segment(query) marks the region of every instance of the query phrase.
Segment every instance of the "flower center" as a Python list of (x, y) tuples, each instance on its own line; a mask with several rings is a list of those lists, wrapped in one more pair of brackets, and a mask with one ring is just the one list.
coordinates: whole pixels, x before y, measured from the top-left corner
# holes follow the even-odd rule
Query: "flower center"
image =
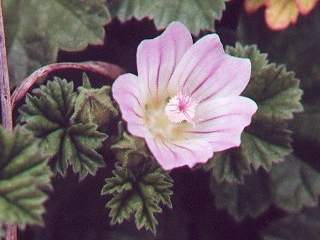
[(150, 99), (145, 105), (144, 122), (148, 128), (151, 133), (157, 138), (163, 139), (178, 140), (186, 139), (187, 137), (185, 133), (186, 130), (192, 128), (194, 125), (194, 120), (196, 108), (198, 103), (189, 96), (184, 94), (177, 94), (177, 95), (169, 99), (164, 96), (162, 98)]
[(181, 123), (182, 121), (186, 121), (192, 124), (194, 124), (193, 117), (194, 119), (196, 108), (198, 104), (198, 103), (191, 98), (190, 96), (179, 93), (179, 94), (171, 98), (165, 108), (165, 112), (169, 120), (174, 123)]

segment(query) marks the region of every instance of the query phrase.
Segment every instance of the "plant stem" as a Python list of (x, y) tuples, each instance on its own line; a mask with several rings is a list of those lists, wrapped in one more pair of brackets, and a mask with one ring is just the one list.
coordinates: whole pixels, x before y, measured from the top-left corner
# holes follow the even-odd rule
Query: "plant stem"
[(4, 24), (3, 20), (2, 5), (2, 0), (0, 0), (0, 56), (1, 54), (0, 61), (0, 90), (1, 98), (2, 120), (2, 125), (7, 129), (12, 130), (12, 108), (10, 96), (9, 74), (8, 73), (7, 58), (5, 42)]
[(17, 226), (13, 224), (6, 224), (6, 240), (17, 240)]
[[(2, 0), (0, 0), (0, 56), (0, 86), (1, 104), (1, 108), (2, 124), (7, 130), (12, 131), (12, 109), (10, 92), (9, 75), (8, 71), (7, 58), (5, 40), (4, 23), (2, 7)], [(17, 240), (17, 226), (14, 224), (6, 224), (6, 240)]]
[(107, 78), (114, 79), (124, 72), (121, 68), (116, 65), (104, 62), (94, 61), (87, 61), (89, 62), (75, 63), (56, 63), (45, 66), (39, 69), (34, 72), (28, 77), (24, 79), (20, 86), (13, 92), (12, 97), (12, 106), (14, 107), (17, 103), (19, 101), (24, 98), (26, 94), (33, 85), (40, 82), (46, 78), (49, 74), (60, 70), (73, 69), (84, 71), (87, 71), (101, 75)]

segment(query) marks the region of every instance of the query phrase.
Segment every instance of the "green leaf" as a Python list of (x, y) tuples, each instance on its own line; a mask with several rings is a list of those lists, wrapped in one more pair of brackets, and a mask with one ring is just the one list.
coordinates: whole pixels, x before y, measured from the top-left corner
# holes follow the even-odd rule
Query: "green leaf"
[(303, 213), (290, 215), (279, 220), (272, 222), (262, 233), (263, 240), (315, 240), (319, 238), (320, 234), (320, 207), (310, 208), (303, 211)]
[(140, 138), (130, 135), (125, 131), (121, 129), (119, 135), (120, 133), (120, 137), (117, 140), (111, 147), (112, 151), (116, 153), (116, 158), (122, 162), (126, 165), (135, 165), (147, 158), (151, 157), (148, 151), (144, 140)]
[(217, 208), (222, 209), (227, 209), (230, 215), (232, 215), (237, 221), (241, 221), (247, 216), (256, 217), (263, 213), (264, 211), (268, 209), (272, 202), (271, 191), (269, 186), (268, 179), (265, 172), (260, 171), (246, 177), (243, 184), (223, 182), (218, 184), (213, 178), (211, 181), (211, 190), (215, 197), (215, 204)]
[(94, 175), (99, 167), (104, 166), (103, 157), (95, 151), (100, 147), (106, 135), (97, 131), (97, 126), (90, 123), (73, 122), (71, 119), (74, 112), (74, 107), (76, 95), (72, 82), (69, 83), (65, 80), (57, 78), (52, 81), (48, 81), (46, 85), (42, 85), (39, 89), (33, 90), (34, 96), (29, 94), (26, 99), (26, 103), (20, 108), (21, 118), (21, 122), (25, 123), (27, 129), (33, 132), (34, 136), (40, 139), (40, 144), (41, 150), (50, 156), (55, 163), (55, 170), (62, 175), (66, 174), (68, 166), (71, 165), (75, 173), (79, 174), (81, 180), (89, 174)]
[(235, 47), (227, 47), (226, 51), (233, 56), (250, 58), (252, 65), (252, 76), (248, 85), (243, 94), (244, 95), (256, 101), (259, 108), (256, 118), (259, 118), (274, 121), (293, 119), (293, 113), (302, 111), (303, 109), (300, 102), (302, 91), (299, 87), (300, 81), (295, 78), (295, 72), (288, 72), (283, 65), (277, 65), (273, 63), (269, 64), (264, 53), (262, 55), (255, 45), (247, 46), (243, 46), (238, 42)]
[(202, 30), (214, 30), (214, 22), (221, 19), (223, 10), (225, 9), (225, 4), (226, 0), (174, 0), (176, 1), (168, 0), (162, 0), (155, 2), (148, 0), (108, 0), (108, 5), (112, 15), (118, 17), (121, 21), (125, 21), (134, 17), (138, 19), (142, 19), (148, 17), (154, 20), (156, 26), (161, 29), (166, 27), (171, 21), (179, 21), (185, 24), (191, 32), (197, 35)]
[(155, 234), (158, 222), (155, 216), (156, 213), (162, 212), (160, 204), (173, 208), (170, 198), (172, 194), (171, 188), (173, 184), (173, 181), (170, 176), (163, 171), (160, 167), (156, 167), (149, 162), (144, 162), (137, 166), (131, 167), (121, 165), (117, 165), (115, 170), (113, 172), (113, 177), (106, 179), (106, 183), (102, 190), (102, 195), (111, 195), (111, 198), (105, 206), (110, 209), (109, 215), (111, 218), (111, 224), (121, 223), (125, 220), (128, 220), (133, 214), (137, 229), (146, 228), (144, 229), (149, 230)]
[(26, 1), (22, 0), (5, 0), (4, 5), (5, 25), (7, 33), (7, 45), (11, 84), (13, 86), (20, 83), (25, 77), (33, 71), (41, 66), (55, 61), (59, 49), (71, 51), (78, 51), (83, 49), (89, 44), (102, 44), (105, 35), (104, 26), (110, 19), (104, 0), (79, 1), (77, 0), (30, 0)]
[(0, 222), (17, 224), (22, 228), (27, 224), (43, 225), (42, 214), (45, 212), (44, 203), (47, 199), (47, 194), (42, 191), (51, 189), (50, 178), (52, 174), (47, 164), (46, 157), (39, 153), (38, 148), (38, 143), (29, 132), (24, 129), (19, 127), (10, 133), (0, 127), (0, 147), (1, 151), (0, 158)]
[(302, 141), (306, 141), (316, 144), (316, 146), (320, 146), (320, 128), (319, 124), (314, 124), (320, 122), (320, 104), (319, 100), (314, 102), (308, 103), (304, 103), (304, 112), (296, 116), (290, 126), (293, 131), (294, 135), (294, 137), (301, 140)]
[(299, 82), (295, 77), (293, 72), (288, 72), (283, 65), (269, 64), (265, 54), (260, 53), (256, 46), (243, 46), (237, 43), (235, 47), (227, 47), (227, 51), (230, 55), (247, 58), (251, 59), (252, 68), (252, 72), (250, 81), (243, 94), (256, 102), (258, 106), (258, 111), (254, 116), (251, 125), (247, 127), (241, 137), (241, 147), (228, 150), (210, 160), (205, 169), (210, 171), (215, 177), (217, 181), (221, 182), (225, 180), (231, 182), (244, 182), (244, 176), (250, 173), (252, 169), (258, 169), (261, 167), (268, 171), (270, 170), (273, 164), (283, 161), (285, 156), (291, 152), (291, 133), (287, 128), (287, 124), (288, 120), (293, 118), (293, 113), (302, 111), (302, 107), (300, 100), (302, 92), (299, 86)]
[(302, 161), (294, 156), (290, 156), (287, 160), (279, 164), (275, 165), (272, 169), (270, 173), (270, 183), (272, 187), (273, 195), (273, 200), (276, 205), (282, 209), (293, 212), (298, 212), (304, 207), (308, 206), (309, 207), (318, 205), (318, 199), (320, 195), (320, 173), (306, 163)]
[(229, 213), (238, 221), (242, 220), (247, 216), (256, 217), (263, 213), (272, 204), (286, 211), (293, 212), (299, 212), (305, 207), (317, 206), (320, 193), (320, 173), (303, 161), (293, 155), (289, 155), (285, 161), (274, 165), (269, 173), (261, 169), (249, 175), (244, 177), (244, 183), (224, 182), (220, 183), (216, 181), (214, 177), (211, 177), (211, 190), (214, 195), (216, 207), (220, 209), (227, 209)]
[(105, 86), (96, 89), (91, 87), (90, 81), (84, 77), (83, 82), (84, 80), (84, 86), (78, 88), (79, 93), (75, 101), (75, 109), (72, 117), (71, 118), (75, 121), (79, 121), (83, 122), (96, 124), (100, 127), (107, 126), (111, 118), (118, 115), (118, 111), (114, 106), (112, 101), (110, 97), (110, 86)]

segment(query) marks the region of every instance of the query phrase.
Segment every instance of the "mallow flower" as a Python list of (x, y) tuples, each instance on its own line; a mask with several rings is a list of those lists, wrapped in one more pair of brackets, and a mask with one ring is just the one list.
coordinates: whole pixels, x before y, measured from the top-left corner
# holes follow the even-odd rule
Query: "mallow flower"
[(214, 152), (225, 150), (240, 145), (242, 131), (250, 123), (252, 116), (257, 111), (257, 105), (253, 100), (239, 95), (246, 87), (250, 78), (251, 70), (251, 60), (229, 56), (225, 52), (217, 34), (210, 34), (203, 37), (193, 44), (192, 36), (188, 30), (182, 23), (172, 22), (161, 35), (153, 39), (142, 41), (137, 50), (137, 76), (129, 73), (119, 76), (113, 84), (112, 89), (113, 96), (119, 105), (123, 118), (127, 122), (128, 130), (131, 134), (145, 139), (148, 147), (160, 165), (166, 170), (186, 165), (192, 167), (198, 163), (203, 163), (213, 156)]

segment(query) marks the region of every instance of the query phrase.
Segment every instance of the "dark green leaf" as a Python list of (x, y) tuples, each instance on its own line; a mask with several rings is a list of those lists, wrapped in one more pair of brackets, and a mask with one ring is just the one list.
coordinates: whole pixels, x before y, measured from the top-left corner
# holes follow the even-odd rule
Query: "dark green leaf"
[(152, 18), (158, 28), (165, 28), (171, 21), (179, 21), (185, 24), (192, 33), (199, 34), (200, 30), (214, 30), (214, 22), (221, 19), (223, 10), (225, 9), (225, 4), (226, 0), (174, 0), (176, 1), (168, 0), (163, 0), (155, 2), (148, 0), (108, 0), (110, 10), (112, 15), (118, 17), (121, 21), (125, 21), (134, 17), (140, 19), (147, 17)]
[(245, 175), (250, 173), (252, 169), (257, 169), (261, 167), (269, 171), (274, 163), (282, 162), (285, 156), (291, 152), (290, 139), (291, 132), (287, 128), (287, 121), (293, 118), (293, 113), (302, 111), (302, 107), (300, 100), (302, 92), (299, 86), (299, 81), (294, 77), (294, 73), (286, 71), (285, 67), (282, 65), (269, 64), (265, 54), (260, 53), (256, 46), (243, 46), (237, 43), (235, 47), (227, 47), (227, 52), (233, 56), (249, 58), (252, 64), (252, 72), (250, 81), (243, 95), (253, 99), (258, 105), (258, 111), (254, 116), (251, 125), (246, 128), (241, 138), (241, 146), (235, 149), (231, 149), (226, 151), (209, 161), (205, 168), (211, 171), (219, 182), (225, 180), (231, 182), (243, 182)]
[(238, 221), (242, 220), (247, 216), (256, 217), (268, 209), (272, 202), (271, 194), (271, 190), (269, 186), (268, 179), (265, 172), (260, 171), (253, 174), (246, 176), (243, 184), (235, 183), (230, 183), (226, 182), (218, 183), (213, 179), (211, 181), (211, 189), (215, 197), (215, 204), (217, 208), (222, 209), (226, 208), (231, 215)]
[(320, 125), (318, 124), (314, 124), (320, 122), (320, 101), (315, 101), (317, 102), (308, 103), (304, 103), (304, 112), (296, 116), (293, 121), (290, 125), (291, 129), (293, 130), (294, 136), (302, 141), (306, 141), (306, 140), (315, 144), (317, 145), (315, 146), (320, 146)]
[(146, 147), (144, 140), (140, 138), (130, 135), (126, 132), (122, 130), (121, 129), (119, 138), (111, 147), (111, 148), (116, 154), (116, 158), (121, 161), (125, 164), (129, 164), (133, 165), (137, 164), (144, 159), (149, 157), (149, 153)]
[(259, 119), (275, 121), (293, 119), (293, 113), (302, 111), (302, 106), (300, 102), (302, 91), (299, 87), (299, 80), (295, 78), (294, 72), (288, 72), (283, 65), (277, 65), (273, 63), (269, 64), (266, 60), (266, 55), (261, 53), (260, 52), (255, 45), (247, 46), (242, 46), (241, 44), (237, 43), (235, 47), (227, 47), (226, 51), (230, 54), (237, 57), (245, 57), (251, 59), (252, 69), (252, 76), (249, 83), (244, 92), (243, 95), (248, 97), (256, 101), (259, 107), (256, 116)]
[(158, 222), (154, 214), (162, 212), (160, 205), (161, 203), (171, 208), (172, 204), (170, 198), (172, 194), (171, 188), (173, 184), (172, 180), (169, 175), (164, 172), (161, 168), (157, 167), (150, 163), (146, 162), (134, 167), (122, 166), (118, 165), (113, 172), (113, 177), (106, 179), (106, 183), (102, 190), (102, 196), (107, 194), (112, 196), (105, 207), (110, 209), (109, 215), (111, 218), (111, 224), (121, 223), (134, 215), (136, 225), (138, 229), (144, 228), (154, 233), (156, 232), (156, 226)]
[(22, 227), (28, 224), (33, 224), (40, 225), (43, 223), (42, 216), (45, 210), (43, 205), (47, 198), (47, 195), (42, 191), (51, 189), (50, 178), (52, 174), (49, 167), (48, 168), (46, 157), (39, 153), (38, 148), (39, 147), (38, 142), (33, 138), (31, 133), (22, 128), (18, 127), (11, 133), (7, 132), (0, 126), (0, 147), (1, 151), (0, 158), (0, 222), (12, 223), (17, 224)]
[(90, 174), (94, 175), (99, 167), (104, 166), (103, 157), (95, 151), (100, 147), (106, 135), (97, 131), (97, 126), (90, 123), (76, 123), (71, 120), (74, 112), (74, 107), (76, 95), (73, 88), (73, 83), (68, 83), (67, 81), (57, 78), (53, 81), (48, 81), (46, 85), (42, 85), (39, 89), (34, 89), (34, 96), (29, 94), (26, 99), (26, 104), (20, 108), (21, 117), (21, 121), (25, 123), (27, 128), (33, 132), (36, 137), (40, 139), (40, 146), (42, 150), (52, 158), (55, 163), (55, 170), (65, 176), (68, 166), (72, 165), (74, 173), (79, 173), (81, 179)]
[(277, 220), (272, 223), (263, 231), (261, 235), (262, 235), (264, 240), (315, 240), (319, 239), (320, 233), (320, 208), (319, 207), (315, 208), (310, 208), (305, 210), (299, 214), (293, 214), (279, 220)]
[(58, 49), (62, 49), (70, 51), (78, 51), (85, 48), (89, 44), (102, 44), (104, 37), (104, 26), (110, 19), (104, 0), (92, 0), (88, 1), (68, 0), (48, 0), (44, 1), (38, 0), (5, 0), (4, 5), (5, 25), (7, 32), (7, 44), (9, 65), (12, 86), (21, 82), (30, 73), (41, 66), (55, 61), (57, 57)]
[(237, 220), (241, 220), (247, 216), (256, 217), (265, 211), (272, 204), (286, 211), (293, 212), (298, 212), (305, 207), (309, 207), (318, 205), (318, 199), (320, 195), (320, 173), (298, 158), (293, 155), (289, 155), (284, 162), (274, 165), (269, 173), (261, 169), (245, 177), (243, 184), (228, 182), (218, 183), (212, 176), (211, 183), (211, 190), (214, 194), (216, 206), (221, 209), (227, 209), (230, 214)]
[(320, 173), (304, 162), (294, 156), (290, 156), (287, 160), (279, 164), (275, 165), (272, 169), (270, 173), (270, 183), (272, 187), (273, 195), (273, 200), (276, 205), (284, 210), (296, 212), (301, 210), (304, 207), (308, 206), (309, 207), (318, 205), (318, 200), (320, 193)]

